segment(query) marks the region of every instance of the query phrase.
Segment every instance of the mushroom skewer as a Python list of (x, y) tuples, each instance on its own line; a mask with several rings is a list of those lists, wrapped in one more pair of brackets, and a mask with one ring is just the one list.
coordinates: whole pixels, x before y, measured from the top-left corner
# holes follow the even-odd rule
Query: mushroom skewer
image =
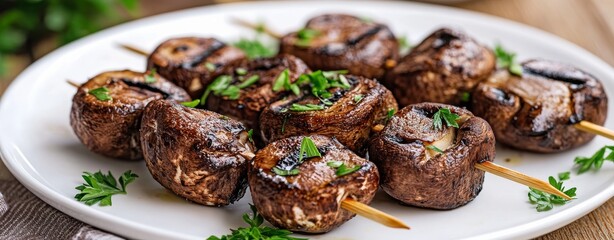
[[(377, 164), (382, 176), (382, 187), (392, 196), (408, 204), (431, 208), (444, 209), (454, 208), (465, 204), (473, 199), (479, 193), (483, 179), (483, 171), (491, 173), (530, 187), (568, 199), (572, 199), (549, 184), (540, 180), (492, 163), (495, 153), (495, 146), (494, 135), (488, 124), (484, 120), (474, 116), (469, 111), (448, 105), (429, 103), (423, 103), (408, 106), (395, 115), (388, 124), (371, 142), (369, 153), (371, 160)], [(456, 121), (459, 126), (458, 130), (452, 127), (442, 127), (439, 131), (434, 123), (440, 109), (446, 109), (459, 117)], [(441, 186), (439, 190), (430, 190), (433, 186), (427, 184)], [(455, 196), (446, 199), (439, 198), (440, 195)], [(402, 180), (398, 178), (404, 176)]]
[[(386, 226), (393, 228), (397, 228), (410, 229), (406, 224), (397, 218), (363, 203), (354, 200), (349, 198), (345, 198), (341, 203), (341, 208), (359, 215), (372, 220)], [(247, 159), (253, 159), (255, 156), (255, 154), (249, 152), (245, 152), (240, 154)]]

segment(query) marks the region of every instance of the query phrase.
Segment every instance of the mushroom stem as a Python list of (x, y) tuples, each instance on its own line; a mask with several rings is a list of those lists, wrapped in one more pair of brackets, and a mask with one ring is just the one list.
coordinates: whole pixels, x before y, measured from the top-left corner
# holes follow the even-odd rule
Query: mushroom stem
[(586, 121), (583, 120), (578, 123), (574, 125), (574, 127), (582, 131), (598, 135), (614, 140), (614, 131), (611, 130), (599, 125)]
[(79, 88), (80, 86), (81, 85), (77, 83), (72, 81), (73, 80), (66, 80), (67, 83), (72, 86), (76, 88)]
[(493, 174), (524, 185), (538, 190), (559, 196), (567, 200), (573, 199), (564, 193), (557, 189), (553, 186), (541, 180), (534, 178), (513, 170), (509, 169), (488, 161), (476, 164), (475, 167), (486, 172)]
[(362, 203), (349, 198), (347, 198), (341, 202), (341, 207), (344, 209), (377, 222), (384, 225), (389, 227), (396, 228), (410, 229), (411, 228), (400, 220), (388, 214)]
[(255, 24), (238, 18), (234, 18), (233, 17), (232, 22), (236, 24), (244, 27), (249, 28), (258, 32), (262, 32), (268, 35), (273, 38), (277, 39), (281, 39), (282, 35), (270, 29), (263, 25)]
[(148, 56), (149, 54), (143, 50), (136, 47), (131, 46), (126, 44), (119, 44), (120, 47), (134, 53), (144, 56)]

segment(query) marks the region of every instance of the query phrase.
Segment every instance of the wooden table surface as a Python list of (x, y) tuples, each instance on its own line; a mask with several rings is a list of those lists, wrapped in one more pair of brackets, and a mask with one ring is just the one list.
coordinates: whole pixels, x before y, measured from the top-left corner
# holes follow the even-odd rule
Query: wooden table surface
[[(614, 66), (614, 0), (477, 0), (448, 4), (451, 6), (481, 12), (506, 18), (542, 29), (568, 40), (586, 49), (610, 64)], [(614, 239), (614, 199), (611, 199), (591, 213), (568, 225), (558, 230), (537, 238), (545, 240), (576, 239)], [(161, 0), (141, 0), (142, 14), (146, 16), (191, 7), (217, 3), (232, 2), (234, 0), (175, 0), (171, 1)], [(26, 59), (20, 56), (11, 58), (12, 62), (9, 77), (0, 78), (0, 95), (13, 77), (29, 64)], [(0, 179), (11, 177), (0, 161)], [(50, 50), (43, 48), (42, 53)]]

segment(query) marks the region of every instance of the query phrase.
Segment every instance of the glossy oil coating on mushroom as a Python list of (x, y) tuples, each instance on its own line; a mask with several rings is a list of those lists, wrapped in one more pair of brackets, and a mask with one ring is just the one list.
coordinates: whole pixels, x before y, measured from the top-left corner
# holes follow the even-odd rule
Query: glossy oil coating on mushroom
[(390, 91), (376, 81), (362, 77), (348, 75), (344, 77), (348, 82), (347, 90), (341, 87), (334, 87), (327, 90), (331, 96), (327, 99), (328, 105), (323, 103), (318, 97), (308, 93), (298, 97), (293, 95), (273, 103), (262, 112), (260, 119), (260, 128), (265, 142), (270, 142), (291, 136), (310, 134), (317, 134), (334, 137), (350, 149), (360, 155), (364, 155), (366, 149), (365, 145), (372, 132), (372, 127), (386, 122), (389, 112), (396, 112), (397, 104)]
[(245, 59), (244, 53), (239, 49), (212, 38), (183, 37), (185, 38), (179, 38), (169, 39), (158, 46), (148, 58), (147, 66), (148, 70), (155, 69), (161, 75), (170, 80), (187, 91), (193, 99), (200, 97), (203, 92), (205, 87), (218, 76), (222, 74), (225, 69), (235, 67), (241, 60)]
[(583, 120), (602, 125), (605, 121), (607, 113), (607, 96), (600, 82), (589, 74), (571, 66), (543, 60), (531, 60), (522, 64), (523, 73), (521, 77), (511, 74), (505, 70), (499, 71), (485, 82), (479, 85), (473, 94), (473, 110), (476, 115), (482, 117), (490, 123), (499, 142), (519, 149), (545, 153), (562, 151), (585, 144), (592, 139), (595, 135), (576, 129), (573, 125)]
[(325, 14), (313, 18), (308, 21), (304, 29), (284, 36), (281, 40), (280, 52), (294, 55), (302, 59), (313, 69), (331, 70), (348, 69), (350, 74), (374, 78), (382, 78), (386, 70), (386, 62), (391, 61), (395, 62), (398, 58), (399, 45), (395, 36), (387, 26), (370, 20), (343, 14)]
[(378, 174), (376, 166), (372, 163), (356, 155), (335, 140), (324, 136), (314, 135), (309, 137), (322, 157), (307, 158), (306, 154), (299, 160), (301, 146), (307, 141), (304, 136), (297, 136), (284, 139), (274, 142), (259, 151), (250, 166), (248, 175), (251, 194), (253, 202), (261, 215), (274, 226), (293, 231), (312, 233), (321, 233), (330, 231), (356, 215), (341, 208), (341, 203), (344, 199), (349, 198), (366, 204), (370, 203), (378, 188)]
[[(256, 135), (253, 139), (260, 140), (259, 127), (258, 121), (261, 111), (271, 103), (293, 92), (277, 90), (276, 92), (273, 87), (275, 81), (286, 69), (289, 83), (295, 82), (301, 74), (306, 73), (310, 71), (303, 61), (293, 56), (285, 54), (282, 54), (275, 57), (257, 59), (249, 61), (244, 61), (238, 68), (232, 69), (217, 79), (212, 83), (212, 87), (224, 85), (225, 89), (218, 94), (211, 92), (205, 103), (206, 109), (234, 118), (244, 123), (247, 128), (254, 129)], [(236, 88), (235, 92), (230, 91), (231, 88)]]
[(79, 139), (89, 150), (109, 157), (133, 160), (142, 158), (138, 131), (143, 110), (149, 102), (158, 99), (168, 99), (180, 102), (191, 100), (185, 91), (158, 75), (150, 72), (142, 73), (125, 70), (123, 71), (114, 71), (102, 73), (92, 78), (78, 88), (77, 93), (74, 95), (70, 115), (70, 123), (75, 133)]
[(249, 158), (254, 155), (255, 148), (249, 139), (248, 132), (241, 123), (219, 114), (205, 110), (190, 108), (169, 101), (159, 100), (149, 104), (144, 112), (141, 127), (141, 140), (144, 156), (148, 169), (156, 181), (179, 196), (200, 204), (211, 206), (224, 206), (239, 200), (244, 194), (247, 184), (246, 174)]
[[(381, 186), (389, 195), (405, 204), (420, 207), (438, 209), (453, 209), (466, 204), (474, 199), (481, 191), (484, 178), (484, 172), (474, 167), (475, 164), (487, 161), (493, 161), (495, 156), (495, 142), (494, 135), (487, 122), (480, 118), (474, 116), (467, 110), (449, 105), (430, 103), (422, 103), (405, 107), (391, 119), (383, 131), (372, 140), (369, 149), (369, 157), (378, 167), (381, 178)], [(460, 115), (456, 121), (460, 128), (450, 127), (444, 123), (441, 128), (435, 128), (433, 121), (434, 114), (444, 108), (449, 109), (451, 114)]]
[(496, 61), (492, 51), (460, 31), (444, 28), (436, 31), (426, 38), (407, 55), (399, 63), (394, 69), (389, 72), (383, 84), (392, 91), (400, 106), (424, 102), (435, 102), (456, 105), (460, 105), (472, 91), (478, 83), (486, 79), (494, 69)]

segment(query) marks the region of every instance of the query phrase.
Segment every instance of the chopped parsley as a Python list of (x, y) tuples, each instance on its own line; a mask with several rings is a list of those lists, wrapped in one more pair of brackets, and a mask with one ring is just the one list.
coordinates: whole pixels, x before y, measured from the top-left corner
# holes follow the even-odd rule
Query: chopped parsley
[[(570, 201), (558, 196), (552, 194), (546, 193), (536, 189), (530, 188), (528, 195), (529, 200), (531, 204), (537, 205), (535, 209), (539, 212), (548, 211), (552, 209), (556, 205), (562, 205)], [(548, 180), (551, 185), (556, 188), (570, 197), (576, 197), (576, 187), (566, 190), (563, 186), (563, 180), (569, 179), (569, 172), (564, 173), (559, 173), (559, 182), (554, 177), (550, 176)]]
[(152, 68), (149, 73), (150, 74), (145, 75), (145, 83), (155, 83), (157, 81), (156, 76), (156, 69), (154, 68)]
[(506, 68), (511, 73), (518, 76), (522, 76), (522, 71), (523, 73), (522, 66), (518, 63), (516, 61), (516, 54), (512, 52), (509, 52), (502, 47), (502, 45), (498, 44), (495, 47), (495, 53), (497, 60), (497, 65), (502, 68)]
[(294, 94), (298, 96), (300, 93), (300, 88), (298, 84), (296, 83), (291, 83), (289, 69), (286, 68), (279, 74), (273, 84), (273, 88), (272, 88), (274, 92), (278, 92), (282, 90), (291, 90)]
[(452, 113), (451, 112), (449, 108), (440, 108), (433, 116), (433, 125), (436, 131), (437, 130), (441, 130), (443, 127), (443, 122), (445, 122), (449, 127), (453, 127), (458, 128), (459, 126), (457, 122), (456, 121), (461, 118), (460, 117), (459, 115)]
[(246, 75), (248, 71), (247, 69), (243, 68), (236, 68), (235, 71), (235, 73), (241, 76)]
[(316, 111), (325, 109), (325, 107), (321, 105), (311, 104), (306, 104), (304, 105), (293, 103), (289, 109), (291, 111), (299, 112), (312, 111)]
[(461, 100), (461, 102), (466, 102), (464, 103), (470, 102), (471, 96), (472, 95), (468, 92), (461, 92), (460, 96)]
[(364, 95), (360, 94), (356, 94), (358, 95), (355, 95), (353, 99), (355, 103), (359, 103), (364, 97)]
[(433, 145), (429, 145), (428, 147), (427, 145), (427, 148), (434, 151), (440, 153), (444, 153), (442, 152), (444, 151), (439, 148)]
[(242, 50), (246, 55), (250, 59), (258, 58), (271, 57), (277, 54), (277, 49), (273, 46), (268, 46), (263, 43), (257, 39), (252, 40), (246, 39), (241, 39), (232, 45)]
[(284, 176), (290, 176), (297, 175), (301, 172), (300, 171), (298, 168), (294, 168), (289, 170), (283, 170), (277, 167), (275, 167), (271, 170), (277, 175)]
[(109, 170), (107, 176), (100, 171), (95, 173), (85, 172), (82, 176), (85, 182), (85, 183), (75, 188), (81, 192), (75, 195), (75, 199), (88, 205), (93, 205), (99, 202), (99, 206), (112, 206), (111, 196), (118, 194), (126, 194), (126, 186), (139, 177), (130, 170), (128, 170), (121, 175), (118, 182)]
[(397, 39), (399, 46), (399, 51), (401, 54), (405, 54), (409, 52), (411, 50), (412, 46), (410, 42), (409, 41), (406, 36), (402, 36), (398, 38)]
[(212, 72), (216, 70), (216, 65), (212, 63), (208, 62), (206, 62), (205, 65), (206, 69), (210, 72)]
[[(578, 169), (577, 173), (580, 174), (584, 173), (592, 169), (596, 171), (600, 169), (605, 161), (609, 161), (614, 162), (614, 146), (604, 146), (598, 150), (590, 157), (584, 157), (580, 156), (575, 158), (574, 161), (575, 165)], [(607, 155), (606, 152), (610, 152)]]
[(253, 138), (253, 129), (250, 129), (248, 132), (248, 138), (251, 143), (254, 143), (252, 136)]
[[(310, 137), (304, 137), (301, 142), (299, 151), (299, 155), (298, 164), (303, 163), (304, 159), (308, 158), (317, 157), (321, 157), (321, 154), (317, 148), (317, 147), (313, 141)], [(282, 176), (289, 176), (296, 175), (300, 173), (299, 169), (295, 166), (291, 169), (283, 169), (276, 167), (272, 168), (272, 171), (276, 174)]]
[(94, 89), (93, 89), (87, 92), (97, 98), (98, 100), (103, 101), (107, 101), (112, 100), (112, 98), (109, 94), (109, 89), (106, 87), (102, 87)]
[(295, 45), (304, 47), (308, 47), (313, 39), (321, 34), (321, 32), (315, 29), (303, 28), (297, 32), (297, 36), (298, 40), (295, 43)]
[(182, 102), (181, 103), (182, 105), (188, 107), (192, 108), (196, 107), (200, 103), (200, 99), (196, 99), (192, 101)]
[(363, 167), (360, 165), (359, 165), (352, 167), (347, 167), (343, 162), (339, 161), (329, 161), (328, 163), (327, 161), (327, 166), (336, 169), (335, 175), (339, 177), (347, 175), (357, 171)]
[(254, 84), (259, 81), (260, 77), (259, 75), (252, 75), (244, 81), (237, 85), (238, 88), (241, 89), (246, 88)]
[(387, 113), (386, 121), (390, 120), (394, 115), (395, 114), (395, 110), (394, 108), (390, 108)]

